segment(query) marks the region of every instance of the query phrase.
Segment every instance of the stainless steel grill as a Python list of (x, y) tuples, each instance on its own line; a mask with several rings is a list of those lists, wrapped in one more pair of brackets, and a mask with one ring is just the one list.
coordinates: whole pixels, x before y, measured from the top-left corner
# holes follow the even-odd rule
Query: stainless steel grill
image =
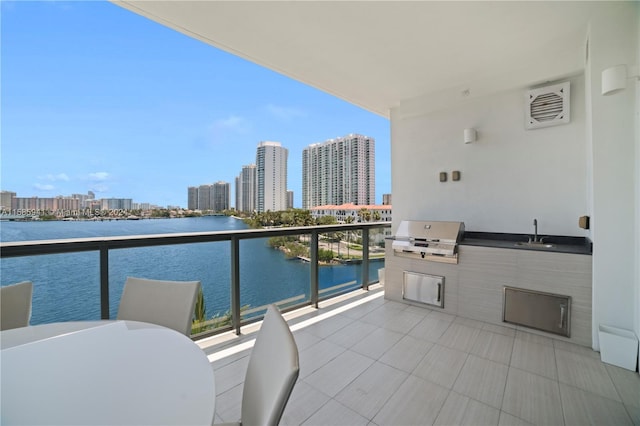
[(392, 247), (396, 255), (413, 257), (437, 262), (458, 263), (458, 244), (463, 237), (464, 233), (464, 222), (426, 221), (402, 221), (399, 226), (392, 244)]

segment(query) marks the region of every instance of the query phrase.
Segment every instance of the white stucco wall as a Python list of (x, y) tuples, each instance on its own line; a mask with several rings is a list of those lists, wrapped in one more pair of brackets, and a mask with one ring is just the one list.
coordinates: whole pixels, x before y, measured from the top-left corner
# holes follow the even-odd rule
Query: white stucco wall
[[(639, 31), (640, 2), (617, 2), (611, 4), (608, 13), (594, 17), (587, 36), (589, 58), (584, 67), (584, 73), (571, 78), (571, 124), (542, 129), (524, 130), (524, 94), (526, 86), (465, 101), (449, 102), (446, 108), (420, 113), (412, 106), (401, 104), (391, 111), (392, 190), (394, 199), (394, 232), (401, 220), (449, 220), (465, 222), (467, 230), (492, 232), (533, 233), (532, 218), (538, 218), (539, 233), (590, 237), (594, 243), (593, 260), (593, 348), (599, 351), (598, 326), (604, 324), (635, 331), (640, 336), (640, 136), (638, 110), (640, 92), (638, 80), (629, 80), (627, 90), (611, 96), (601, 96), (601, 71), (617, 64), (634, 65), (640, 62)], [(478, 132), (478, 141), (468, 145), (463, 144), (463, 128), (474, 127)], [(591, 216), (591, 231), (578, 228), (578, 218), (583, 215)], [(452, 170), (459, 170), (463, 176), (460, 182), (451, 182)], [(438, 176), (444, 170), (450, 177), (446, 183), (439, 183)]]
[[(394, 227), (401, 220), (441, 220), (464, 221), (467, 230), (494, 232), (533, 233), (533, 219), (538, 218), (539, 234), (586, 236), (586, 232), (578, 227), (578, 217), (589, 214), (587, 199), (587, 149), (585, 138), (584, 76), (576, 76), (567, 80), (571, 81), (571, 120), (569, 124), (531, 130), (525, 130), (525, 94), (529, 86), (467, 101), (444, 110), (417, 115), (404, 118), (402, 105), (392, 113), (392, 146), (394, 213)], [(463, 143), (463, 129), (473, 126), (477, 131), (477, 141), (470, 144)], [(451, 181), (451, 172), (455, 170), (461, 171), (461, 181)], [(448, 182), (439, 182), (439, 172), (448, 172)]]
[(591, 22), (589, 34), (590, 55), (587, 65), (587, 93), (589, 101), (587, 135), (591, 142), (593, 170), (592, 190), (593, 202), (593, 226), (592, 235), (594, 243), (593, 264), (593, 332), (594, 348), (599, 349), (598, 326), (604, 324), (634, 331), (640, 335), (638, 320), (640, 285), (637, 271), (639, 254), (637, 241), (640, 222), (637, 209), (640, 188), (638, 177), (639, 162), (637, 152), (639, 148), (636, 111), (637, 81), (628, 80), (626, 90), (607, 96), (601, 96), (601, 74), (604, 69), (620, 64), (634, 65), (638, 63), (638, 21), (640, 6), (637, 2), (621, 3), (610, 8), (609, 13), (596, 16)]
[[(636, 161), (635, 160), (636, 188), (636, 210), (635, 223), (636, 227), (635, 238), (636, 245), (635, 264), (636, 268), (635, 285), (635, 295), (634, 299), (636, 303), (635, 314), (635, 334), (640, 337), (640, 261), (637, 260), (640, 259), (640, 195), (637, 194), (640, 192), (640, 81), (635, 81), (636, 96), (635, 103), (635, 126), (636, 130), (635, 137)], [(640, 63), (640, 42), (638, 42), (636, 48), (636, 58)], [(640, 22), (636, 22), (637, 40), (640, 40)], [(639, 344), (638, 354), (640, 360), (640, 346)], [(640, 8), (639, 6), (638, 15), (640, 21)]]

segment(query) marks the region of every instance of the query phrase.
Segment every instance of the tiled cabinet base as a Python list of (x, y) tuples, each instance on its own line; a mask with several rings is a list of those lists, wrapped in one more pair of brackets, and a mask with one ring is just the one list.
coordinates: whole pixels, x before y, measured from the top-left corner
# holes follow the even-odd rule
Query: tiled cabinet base
[(566, 338), (542, 332), (540, 334), (590, 347), (592, 343), (591, 318), (592, 304), (592, 257), (587, 255), (556, 253), (528, 250), (506, 249), (472, 246), (459, 246), (459, 264), (444, 264), (396, 256), (388, 243), (385, 261), (385, 298), (421, 306), (402, 299), (403, 272), (407, 271), (425, 274), (444, 276), (444, 311), (449, 313), (476, 320), (518, 328), (535, 333), (537, 331), (522, 327), (502, 323), (503, 289), (506, 286), (571, 296), (571, 338)]

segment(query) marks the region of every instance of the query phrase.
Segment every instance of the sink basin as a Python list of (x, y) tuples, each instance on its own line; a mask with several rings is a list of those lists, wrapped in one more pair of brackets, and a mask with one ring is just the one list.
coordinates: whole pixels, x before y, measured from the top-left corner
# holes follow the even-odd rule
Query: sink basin
[(516, 246), (534, 248), (544, 249), (547, 248), (551, 248), (555, 247), (555, 244), (539, 242), (534, 242), (528, 241), (530, 242), (516, 242), (515, 244)]

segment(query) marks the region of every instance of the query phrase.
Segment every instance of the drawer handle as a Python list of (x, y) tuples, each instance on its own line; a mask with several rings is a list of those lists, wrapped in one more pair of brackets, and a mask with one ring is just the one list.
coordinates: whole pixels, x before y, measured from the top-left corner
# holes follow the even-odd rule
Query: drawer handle
[(562, 329), (564, 328), (566, 311), (566, 306), (564, 305), (560, 305), (560, 319), (559, 328)]
[(437, 302), (441, 302), (441, 290), (442, 284), (440, 283), (437, 284), (438, 289), (437, 298)]

